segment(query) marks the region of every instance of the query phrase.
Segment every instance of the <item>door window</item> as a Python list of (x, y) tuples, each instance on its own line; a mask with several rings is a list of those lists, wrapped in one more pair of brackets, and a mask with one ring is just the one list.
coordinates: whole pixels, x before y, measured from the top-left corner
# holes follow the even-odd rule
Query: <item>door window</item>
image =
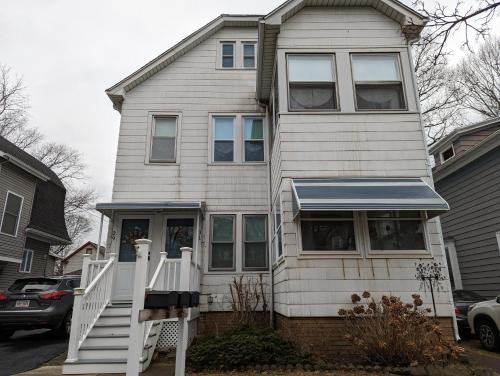
[(165, 250), (167, 253), (167, 258), (181, 258), (181, 252), (180, 248), (185, 247), (193, 247), (194, 219), (190, 218), (185, 219), (167, 219), (167, 227), (166, 246)]
[(135, 240), (140, 239), (144, 239), (148, 238), (149, 226), (149, 219), (124, 219), (122, 222), (122, 227), (121, 232), (119, 254), (119, 262), (135, 262), (136, 258), (135, 244)]

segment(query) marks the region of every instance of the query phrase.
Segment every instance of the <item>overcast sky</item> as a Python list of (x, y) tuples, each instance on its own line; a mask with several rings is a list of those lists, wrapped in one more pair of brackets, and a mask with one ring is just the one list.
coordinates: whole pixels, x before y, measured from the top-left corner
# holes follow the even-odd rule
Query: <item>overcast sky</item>
[(38, 127), (48, 140), (63, 143), (81, 151), (88, 166), (87, 174), (100, 195), (100, 201), (110, 201), (120, 117), (103, 91), (188, 35), (222, 13), (266, 14), (285, 0), (197, 0), (168, 1), (162, 0), (1, 0), (0, 23), (0, 64), (6, 64), (17, 74), (23, 77), (30, 104), (30, 124)]

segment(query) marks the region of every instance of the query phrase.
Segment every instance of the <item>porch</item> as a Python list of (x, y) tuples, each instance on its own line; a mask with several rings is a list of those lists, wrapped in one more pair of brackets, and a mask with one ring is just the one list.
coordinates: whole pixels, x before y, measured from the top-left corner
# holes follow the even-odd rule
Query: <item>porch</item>
[(174, 291), (199, 292), (201, 269), (201, 253), (199, 249), (200, 231), (204, 213), (204, 203), (120, 203), (98, 204), (96, 208), (110, 219), (106, 259), (90, 259), (90, 255), (85, 255), (80, 289), (76, 289), (68, 356), (63, 369), (63, 374), (81, 374), (90, 372), (111, 373), (125, 372), (129, 375), (135, 375), (147, 369), (159, 341), (172, 343), (174, 339), (176, 343), (179, 374), (184, 372), (184, 355), (190, 337), (194, 336), (199, 309), (177, 306), (169, 307), (167, 315), (145, 318), (144, 303), (146, 291)]

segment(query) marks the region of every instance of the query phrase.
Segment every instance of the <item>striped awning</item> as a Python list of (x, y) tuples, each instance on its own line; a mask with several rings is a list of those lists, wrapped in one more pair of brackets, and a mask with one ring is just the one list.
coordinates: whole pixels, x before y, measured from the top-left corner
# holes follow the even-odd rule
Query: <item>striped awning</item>
[(347, 211), (400, 210), (426, 210), (429, 218), (437, 216), (448, 210), (449, 206), (444, 199), (420, 178), (350, 178), (348, 179), (293, 179), (292, 183), (293, 195), (293, 206), (294, 216), (298, 215), (300, 211)]

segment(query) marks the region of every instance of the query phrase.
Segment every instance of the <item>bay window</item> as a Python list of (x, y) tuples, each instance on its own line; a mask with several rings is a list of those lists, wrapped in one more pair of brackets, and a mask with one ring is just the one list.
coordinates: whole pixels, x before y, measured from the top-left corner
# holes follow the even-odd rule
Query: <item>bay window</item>
[(424, 226), (424, 219), (419, 211), (372, 211), (367, 213), (370, 251), (426, 251), (426, 245)]
[(402, 110), (406, 108), (399, 59), (399, 55), (394, 53), (378, 54), (360, 54), (356, 53), (351, 55), (352, 61), (352, 70), (355, 92), (356, 109), (361, 110)]
[(209, 265), (211, 270), (234, 270), (235, 266), (235, 215), (211, 215), (211, 240)]
[(337, 109), (336, 87), (334, 55), (330, 54), (290, 54), (287, 55), (288, 69), (289, 105), (290, 110), (333, 110)]
[(301, 216), (300, 222), (302, 245), (303, 251), (316, 251), (320, 252), (327, 251), (356, 251), (356, 244), (354, 212), (304, 212)]
[(268, 257), (267, 254), (267, 215), (243, 215), (243, 239), (244, 243), (243, 254), (243, 270), (266, 270)]

